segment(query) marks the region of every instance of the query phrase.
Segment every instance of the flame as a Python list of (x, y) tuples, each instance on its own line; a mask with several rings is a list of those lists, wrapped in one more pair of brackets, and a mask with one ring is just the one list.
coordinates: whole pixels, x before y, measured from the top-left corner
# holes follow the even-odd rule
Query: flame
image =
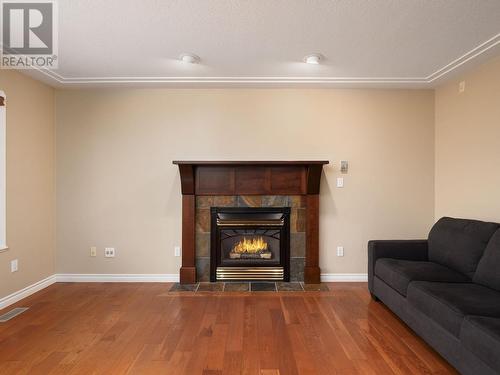
[(264, 241), (263, 237), (259, 237), (248, 239), (244, 236), (243, 239), (236, 244), (230, 252), (237, 253), (249, 253), (254, 254), (262, 252), (268, 250), (268, 244)]

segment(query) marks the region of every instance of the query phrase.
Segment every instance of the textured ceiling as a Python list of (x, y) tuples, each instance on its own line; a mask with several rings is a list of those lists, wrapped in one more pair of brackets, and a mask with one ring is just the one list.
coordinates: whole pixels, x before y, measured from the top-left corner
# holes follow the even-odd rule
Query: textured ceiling
[[(489, 56), (500, 54), (500, 0), (251, 0), (59, 0), (59, 68), (48, 78), (40, 73), (30, 73), (56, 84), (100, 85), (112, 83), (135, 85), (147, 84), (180, 85), (269, 85), (292, 84), (326, 85), (333, 84), (362, 85), (431, 86), (443, 79), (453, 70), (469, 66)], [(304, 64), (301, 58), (315, 51), (325, 56), (323, 64), (317, 66)], [(182, 64), (177, 57), (185, 51), (201, 56), (201, 64)]]

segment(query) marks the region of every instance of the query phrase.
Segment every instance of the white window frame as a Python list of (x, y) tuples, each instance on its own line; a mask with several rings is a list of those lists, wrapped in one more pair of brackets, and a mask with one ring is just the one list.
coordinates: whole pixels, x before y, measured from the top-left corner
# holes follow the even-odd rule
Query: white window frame
[(4, 106), (0, 106), (0, 252), (8, 249), (7, 245), (6, 236), (6, 105), (7, 99), (5, 93), (0, 89), (0, 94), (5, 100)]

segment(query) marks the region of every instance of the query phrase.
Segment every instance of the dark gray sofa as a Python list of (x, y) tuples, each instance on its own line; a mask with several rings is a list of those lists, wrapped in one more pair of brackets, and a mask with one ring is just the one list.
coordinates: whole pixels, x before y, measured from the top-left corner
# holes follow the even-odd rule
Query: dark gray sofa
[(368, 268), (369, 290), (375, 300), (380, 300), (388, 307), (460, 372), (467, 375), (487, 375), (500, 374), (500, 224), (446, 217), (439, 220), (430, 231), (428, 240), (384, 240), (368, 241)]

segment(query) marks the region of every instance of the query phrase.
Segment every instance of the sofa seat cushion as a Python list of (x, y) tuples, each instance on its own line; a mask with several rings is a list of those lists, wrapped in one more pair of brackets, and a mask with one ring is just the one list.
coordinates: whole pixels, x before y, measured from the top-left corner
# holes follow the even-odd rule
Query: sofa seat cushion
[(459, 219), (445, 217), (438, 220), (429, 233), (428, 246), (429, 261), (435, 262), (455, 270), (468, 276), (472, 279), (477, 266), (490, 239), (493, 235), (500, 227), (498, 223), (483, 222), (475, 220)]
[(464, 321), (461, 331), (460, 337), (462, 345), (471, 352), (473, 353), (496, 372), (500, 373), (500, 318), (496, 318), (475, 316), (467, 316)]
[(445, 283), (421, 281), (414, 281), (409, 284), (407, 295), (407, 299), (410, 306), (418, 310), (440, 325), (449, 332), (458, 338), (463, 320), (466, 315), (475, 315), (495, 317), (500, 317), (500, 292), (491, 289), (477, 284), (469, 283)]
[(481, 284), (496, 290), (500, 291), (500, 230), (497, 230), (490, 240), (480, 261), (474, 275), (473, 281), (476, 283)]
[(387, 258), (378, 259), (375, 265), (375, 275), (402, 295), (407, 296), (407, 288), (411, 281), (423, 281), (456, 282), (463, 283), (470, 282), (470, 279), (464, 275), (439, 264), (425, 261), (416, 261), (402, 260)]

